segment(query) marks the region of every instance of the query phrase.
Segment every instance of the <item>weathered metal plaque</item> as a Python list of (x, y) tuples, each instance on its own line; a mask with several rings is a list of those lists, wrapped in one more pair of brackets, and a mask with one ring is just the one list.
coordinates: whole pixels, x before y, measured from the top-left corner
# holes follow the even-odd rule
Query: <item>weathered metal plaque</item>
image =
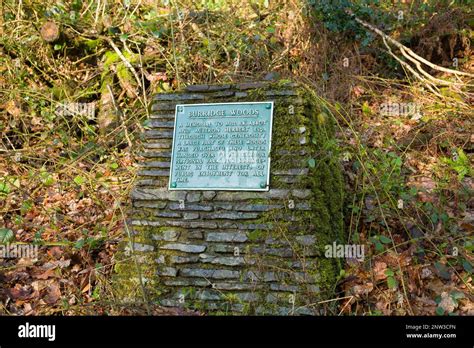
[(273, 112), (273, 101), (263, 102), (193, 104), (177, 105), (176, 109), (169, 186), (169, 190), (231, 190), (264, 191), (269, 189), (270, 154)]

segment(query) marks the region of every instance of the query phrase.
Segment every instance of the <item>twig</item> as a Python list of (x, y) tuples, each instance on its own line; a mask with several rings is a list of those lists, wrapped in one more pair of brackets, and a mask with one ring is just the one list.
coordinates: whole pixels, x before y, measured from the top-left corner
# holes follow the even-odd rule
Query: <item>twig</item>
[[(140, 48), (137, 43), (135, 43), (137, 47), (138, 53), (139, 51), (140, 64), (139, 68), (140, 68), (142, 78), (142, 82), (141, 86), (142, 86), (143, 99), (143, 103), (145, 107), (147, 118), (149, 118), (149, 114), (148, 101), (146, 97), (145, 78), (145, 77), (149, 75), (147, 71), (143, 68), (143, 61), (141, 52)], [(140, 123), (141, 122), (137, 122), (138, 127), (142, 133), (144, 130)]]
[(105, 36), (102, 37), (110, 44), (110, 45), (118, 55), (128, 69), (131, 71), (135, 78), (139, 86), (141, 85), (141, 81), (135, 69), (132, 65), (125, 57), (119, 49), (111, 39)]
[(179, 90), (180, 85), (180, 81), (179, 74), (177, 58), (176, 50), (176, 46), (173, 21), (172, 14), (173, 5), (171, 0), (170, 5), (169, 18), (171, 30), (172, 43), (172, 47), (174, 60), (176, 76), (177, 86)]
[(349, 15), (353, 16), (356, 21), (357, 22), (366, 28), (374, 32), (394, 45), (401, 50), (403, 55), (409, 59), (408, 55), (420, 62), (436, 70), (456, 75), (461, 75), (465, 76), (474, 77), (474, 74), (469, 73), (450, 69), (442, 67), (432, 63), (429, 61), (418, 55), (409, 48), (382, 32), (381, 30), (355, 16), (353, 12), (349, 10), (345, 10)]
[(354, 297), (355, 296), (351, 296), (351, 297), (344, 306), (341, 310), (338, 315), (340, 316), (344, 311), (347, 306), (351, 303)]
[(16, 19), (21, 19), (22, 6), (22, 2), (24, 1), (20, 0), (19, 0), (18, 5), (16, 17)]
[(3, 0), (0, 0), (0, 35), (3, 35), (3, 24), (4, 26), (3, 19)]
[(98, 0), (97, 3), (96, 11), (95, 16), (94, 23), (95, 27), (97, 27), (99, 12), (100, 10), (101, 0)]
[(424, 82), (427, 88), (433, 93), (439, 97), (443, 98), (443, 97), (439, 92), (435, 90), (436, 86), (433, 86), (431, 82), (425, 79), (419, 74), (407, 63), (401, 60), (398, 56), (393, 53), (390, 47), (386, 41), (384, 37), (383, 39), (384, 43), (386, 46), (390, 55), (399, 62), (402, 66), (408, 70), (418, 79), (422, 82)]
[(81, 19), (83, 17), (86, 12), (87, 14), (87, 12), (90, 8), (91, 6), (94, 2), (94, 0), (91, 0), (88, 5), (85, 9), (80, 15)]
[(418, 70), (419, 71), (427, 78), (432, 81), (438, 84), (443, 85), (449, 86), (451, 85), (455, 86), (459, 86), (463, 84), (464, 83), (460, 83), (452, 82), (440, 79), (434, 77), (428, 73), (421, 67), (421, 63), (415, 59), (406, 52), (405, 48), (401, 47), (400, 46), (400, 50), (403, 56), (415, 64)]

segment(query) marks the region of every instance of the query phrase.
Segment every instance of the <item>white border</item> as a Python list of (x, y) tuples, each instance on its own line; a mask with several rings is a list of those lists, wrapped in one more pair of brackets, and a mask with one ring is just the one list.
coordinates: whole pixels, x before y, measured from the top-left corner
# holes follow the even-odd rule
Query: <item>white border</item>
[[(223, 191), (268, 191), (270, 183), (270, 163), (271, 159), (270, 155), (271, 151), (272, 129), (273, 123), (273, 119), (274, 101), (265, 101), (263, 102), (238, 102), (216, 103), (183, 104), (176, 104), (175, 109), (175, 116), (173, 134), (173, 139), (171, 153), (170, 168), (170, 172), (168, 186), (169, 191), (212, 191), (216, 190)], [(180, 106), (192, 106), (215, 105), (230, 105), (234, 104), (238, 105), (247, 104), (267, 104), (269, 103), (271, 104), (270, 115), (270, 123), (269, 142), (267, 150), (268, 154), (267, 177), (266, 187), (262, 189), (252, 188), (245, 188), (241, 189), (237, 188), (220, 188), (216, 187), (194, 188), (172, 188), (171, 185), (172, 178), (173, 156), (175, 142), (176, 130), (177, 119), (178, 115), (177, 108)]]

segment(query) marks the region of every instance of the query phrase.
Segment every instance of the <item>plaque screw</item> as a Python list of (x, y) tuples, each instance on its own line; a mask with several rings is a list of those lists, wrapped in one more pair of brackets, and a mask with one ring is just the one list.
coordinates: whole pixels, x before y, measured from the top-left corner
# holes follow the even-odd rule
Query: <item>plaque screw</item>
[(173, 182), (171, 185), (172, 188), (176, 188), (177, 186), (176, 182)]
[(266, 107), (266, 109), (271, 109), (271, 104), (267, 104)]
[(265, 188), (266, 187), (266, 183), (261, 183), (260, 186), (261, 188)]

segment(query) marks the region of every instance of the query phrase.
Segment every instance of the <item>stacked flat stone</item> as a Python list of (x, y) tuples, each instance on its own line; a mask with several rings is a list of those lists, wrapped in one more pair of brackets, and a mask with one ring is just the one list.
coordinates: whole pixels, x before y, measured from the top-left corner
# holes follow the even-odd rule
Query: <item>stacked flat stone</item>
[[(317, 110), (306, 101), (308, 91), (292, 83), (259, 83), (228, 85), (192, 85), (179, 92), (157, 94), (153, 98), (148, 126), (143, 135), (143, 159), (136, 183), (131, 195), (132, 205), (129, 222), (132, 240), (127, 240), (123, 247), (125, 251), (117, 264), (118, 282), (123, 298), (130, 301), (143, 298), (143, 288), (148, 301), (156, 301), (164, 306), (183, 307), (223, 314), (320, 314), (324, 308), (316, 303), (332, 295), (325, 291), (333, 287), (338, 271), (335, 261), (325, 259), (321, 243), (331, 243), (340, 231), (333, 231), (342, 225), (342, 216), (333, 212), (343, 206), (329, 207), (324, 192), (338, 194), (338, 181), (322, 183), (313, 180), (313, 169), (308, 164), (308, 159), (313, 157), (318, 161), (322, 153), (311, 139), (318, 135), (315, 123)], [(274, 101), (273, 132), (271, 155), (270, 188), (267, 192), (234, 191), (168, 191), (168, 184), (175, 111), (176, 104), (235, 102), (240, 101)], [(143, 287), (139, 286), (138, 277), (142, 278)], [(134, 256), (137, 263), (132, 262), (128, 256)]]

